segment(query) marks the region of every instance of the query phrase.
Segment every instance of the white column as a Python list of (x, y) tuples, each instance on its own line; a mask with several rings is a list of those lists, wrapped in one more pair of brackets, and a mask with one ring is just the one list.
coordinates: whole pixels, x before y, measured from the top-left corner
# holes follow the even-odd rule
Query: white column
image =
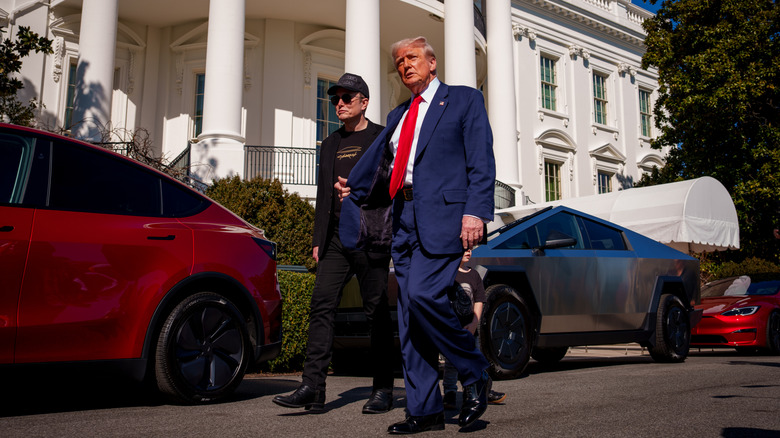
[(369, 87), (370, 97), (370, 103), (366, 112), (366, 117), (376, 123), (384, 123), (381, 119), (380, 88), (382, 81), (381, 75), (380, 18), (380, 0), (346, 0), (345, 58), (345, 72), (357, 74), (361, 76)]
[(476, 67), (474, 33), (474, 6), (472, 0), (445, 0), (445, 19), (444, 24), (445, 48), (444, 78), (449, 85), (464, 85), (476, 88)]
[(118, 15), (118, 0), (83, 0), (79, 37), (79, 57), (77, 67), (76, 89), (72, 131), (75, 137), (90, 141), (100, 141), (103, 133), (110, 125)]
[(518, 189), (522, 187), (519, 181), (519, 168), (516, 111), (515, 100), (513, 46), (514, 41), (511, 18), (511, 0), (492, 0), (486, 5), (487, 51), (488, 112), (494, 137), (494, 152), (496, 159), (496, 179)]
[(208, 164), (208, 166), (193, 166), (193, 171), (207, 183), (214, 177), (222, 178), (237, 174), (243, 176), (244, 156), (243, 148), (245, 140), (241, 134), (244, 64), (245, 4), (245, 0), (210, 0), (207, 43), (203, 117), (203, 131), (198, 137), (198, 143), (193, 146), (192, 163)]

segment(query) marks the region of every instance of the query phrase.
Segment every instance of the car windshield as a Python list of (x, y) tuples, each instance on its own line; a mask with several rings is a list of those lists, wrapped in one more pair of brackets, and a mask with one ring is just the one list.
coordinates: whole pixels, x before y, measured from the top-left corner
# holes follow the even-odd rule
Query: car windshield
[(701, 298), (706, 298), (726, 296), (765, 295), (773, 295), (777, 293), (780, 288), (780, 280), (776, 280), (753, 282), (750, 276), (740, 276), (740, 277), (717, 281), (709, 284), (703, 287), (701, 293)]

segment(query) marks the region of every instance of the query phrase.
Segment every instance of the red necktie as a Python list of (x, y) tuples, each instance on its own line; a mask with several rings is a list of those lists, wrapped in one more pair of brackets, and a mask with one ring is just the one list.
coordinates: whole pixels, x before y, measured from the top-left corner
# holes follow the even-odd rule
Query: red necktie
[(419, 104), (422, 99), (420, 95), (414, 98), (411, 104), (407, 115), (402, 125), (397, 151), (396, 150), (395, 162), (390, 181), (389, 192), (391, 199), (395, 196), (396, 192), (403, 187), (404, 181), (404, 177), (407, 166), (414, 134), (418, 112)]

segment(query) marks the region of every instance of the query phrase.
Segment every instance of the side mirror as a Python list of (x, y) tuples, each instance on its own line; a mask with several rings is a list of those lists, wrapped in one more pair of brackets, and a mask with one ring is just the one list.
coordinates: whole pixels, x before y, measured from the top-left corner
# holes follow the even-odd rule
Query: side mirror
[(544, 249), (553, 249), (567, 247), (576, 245), (578, 240), (557, 230), (551, 230), (548, 234), (545, 244), (533, 249), (533, 255), (544, 255)]

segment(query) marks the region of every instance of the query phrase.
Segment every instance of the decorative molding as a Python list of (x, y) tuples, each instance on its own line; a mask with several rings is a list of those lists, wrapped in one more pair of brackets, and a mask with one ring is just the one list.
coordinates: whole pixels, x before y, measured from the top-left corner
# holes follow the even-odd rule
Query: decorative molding
[(623, 74), (628, 73), (632, 78), (636, 77), (637, 71), (634, 67), (626, 63), (622, 62), (618, 64), (618, 73)]
[(184, 74), (184, 63), (185, 55), (184, 51), (179, 51), (176, 55), (175, 67), (176, 71), (176, 89), (178, 94), (180, 95), (182, 94)]
[(60, 36), (55, 36), (53, 43), (53, 58), (52, 73), (54, 82), (57, 83), (61, 80), (62, 72), (64, 45), (64, 38)]
[(304, 49), (304, 65), (303, 72), (304, 84), (305, 88), (310, 89), (312, 86), (311, 70), (312, 64), (312, 55), (310, 51)]
[(535, 41), (537, 38), (537, 32), (527, 27), (524, 27), (518, 24), (513, 24), (513, 36), (518, 39), (524, 37), (531, 41)]
[[(615, 20), (617, 12), (611, 12), (609, 8), (598, 7), (605, 12), (595, 14), (585, 8), (573, 8), (571, 3), (552, 0), (523, 0), (541, 9), (546, 9), (562, 19), (571, 21), (581, 26), (586, 26), (595, 30), (599, 33), (605, 34), (634, 45), (644, 47), (645, 34), (641, 27), (641, 22), (654, 16), (654, 14), (629, 3), (627, 13), (624, 19)], [(600, 3), (606, 4), (605, 0), (584, 0), (595, 6)]]
[(538, 166), (539, 174), (543, 176), (544, 170), (544, 153), (543, 155), (544, 150), (543, 146), (539, 143), (537, 147), (538, 151)]
[(574, 152), (569, 151), (568, 155), (569, 169), (569, 175), (570, 181), (574, 181), (574, 170), (575, 166), (574, 165)]
[(575, 44), (569, 45), (569, 54), (572, 59), (574, 59), (579, 56), (586, 60), (590, 58), (591, 54), (590, 50)]
[(135, 72), (136, 62), (135, 63), (136, 55), (136, 50), (130, 49), (129, 52), (129, 60), (127, 82), (127, 94), (129, 95), (133, 93), (134, 89), (135, 76)]

